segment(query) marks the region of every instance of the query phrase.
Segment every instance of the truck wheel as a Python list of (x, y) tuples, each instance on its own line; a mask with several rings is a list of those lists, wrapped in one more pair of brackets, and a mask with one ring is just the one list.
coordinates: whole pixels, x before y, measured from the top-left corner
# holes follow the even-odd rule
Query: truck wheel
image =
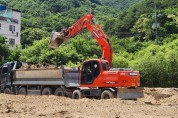
[(47, 87), (42, 90), (42, 95), (51, 95), (52, 93), (52, 92), (51, 88)]
[(114, 98), (114, 94), (110, 91), (108, 90), (104, 90), (101, 95), (101, 99), (110, 99)]
[(6, 94), (10, 94), (11, 92), (10, 88), (8, 87), (4, 89), (4, 93)]
[(61, 88), (57, 88), (55, 91), (54, 95), (59, 96), (64, 96), (65, 95), (63, 89)]
[(27, 95), (27, 91), (25, 87), (21, 87), (18, 92), (18, 95)]
[(72, 94), (72, 99), (79, 99), (83, 98), (82, 94), (80, 90), (74, 90)]

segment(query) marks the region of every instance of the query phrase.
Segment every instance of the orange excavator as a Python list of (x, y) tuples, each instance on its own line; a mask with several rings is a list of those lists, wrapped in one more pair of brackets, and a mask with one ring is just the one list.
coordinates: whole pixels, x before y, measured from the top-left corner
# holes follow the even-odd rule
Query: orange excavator
[(56, 48), (66, 40), (72, 37), (74, 37), (79, 33), (85, 29), (88, 29), (92, 35), (97, 41), (102, 50), (102, 58), (104, 58), (109, 61), (110, 66), (112, 62), (112, 48), (107, 35), (104, 33), (99, 24), (96, 24), (95, 26), (96, 20), (95, 21), (94, 16), (91, 14), (86, 14), (88, 15), (85, 15), (79, 20), (75, 23), (74, 23), (72, 27), (70, 27), (66, 30), (64, 30), (61, 32), (60, 33), (56, 32), (52, 33), (51, 38), (51, 44), (49, 46), (52, 48)]
[(135, 71), (131, 69), (117, 68), (110, 68), (112, 65), (112, 56), (113, 50), (110, 42), (108, 37), (103, 31), (99, 24), (96, 23), (96, 20), (92, 14), (86, 14), (69, 28), (60, 32), (52, 32), (50, 40), (49, 47), (54, 48), (58, 48), (62, 43), (70, 38), (74, 37), (79, 33), (85, 29), (88, 29), (91, 34), (93, 37), (98, 43), (102, 51), (102, 55), (101, 59), (93, 59), (83, 62), (82, 67), (80, 70), (80, 80), (79, 87), (78, 87), (73, 91), (72, 98), (77, 99), (77, 98), (88, 97), (93, 97), (91, 96), (98, 97), (104, 99), (118, 97), (116, 98), (127, 99), (134, 99), (138, 98), (143, 97), (143, 88), (138, 86), (140, 86), (140, 75), (138, 71)]

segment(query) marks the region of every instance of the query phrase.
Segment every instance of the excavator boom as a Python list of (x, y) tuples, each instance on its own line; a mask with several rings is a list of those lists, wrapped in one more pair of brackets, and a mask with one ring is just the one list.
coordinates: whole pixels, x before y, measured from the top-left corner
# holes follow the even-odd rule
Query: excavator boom
[(102, 50), (102, 58), (106, 59), (109, 63), (111, 67), (112, 59), (112, 55), (113, 51), (107, 35), (104, 33), (100, 25), (94, 23), (95, 20), (93, 15), (91, 14), (87, 14), (85, 15), (70, 27), (66, 30), (64, 30), (60, 32), (53, 32), (51, 35), (49, 47), (53, 48), (57, 48), (59, 46), (65, 41), (70, 38), (74, 37), (79, 33), (85, 29), (88, 29), (96, 41), (97, 41), (99, 45)]

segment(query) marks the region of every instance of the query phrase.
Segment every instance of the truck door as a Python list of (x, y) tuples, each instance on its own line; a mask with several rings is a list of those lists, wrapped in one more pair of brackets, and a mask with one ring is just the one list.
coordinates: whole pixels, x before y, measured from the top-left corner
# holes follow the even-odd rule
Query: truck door
[(100, 74), (100, 70), (98, 61), (88, 61), (84, 63), (82, 68), (81, 77), (81, 84), (92, 84), (93, 82), (98, 76)]
[(3, 66), (1, 72), (1, 90), (3, 90), (6, 84), (8, 73), (8, 66)]
[(1, 85), (0, 83), (1, 89), (2, 91), (6, 85), (10, 85), (11, 83), (10, 75), (11, 69), (11, 65), (10, 64), (6, 64), (2, 66), (1, 71), (1, 76), (0, 81)]

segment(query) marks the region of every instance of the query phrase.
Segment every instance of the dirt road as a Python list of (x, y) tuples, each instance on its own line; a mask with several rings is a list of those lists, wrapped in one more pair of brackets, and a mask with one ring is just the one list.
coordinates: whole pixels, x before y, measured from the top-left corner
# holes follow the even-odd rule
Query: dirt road
[(78, 100), (74, 100), (69, 98), (53, 96), (28, 96), (14, 95), (10, 95), (0, 94), (0, 117), (3, 118), (7, 117), (16, 118), (34, 118), (38, 117), (43, 118), (47, 117), (51, 118), (55, 117), (56, 118), (178, 118), (178, 89), (172, 88), (145, 88), (144, 93), (145, 91), (145, 98), (139, 99), (137, 101), (129, 100), (118, 100), (120, 99), (103, 100), (89, 99), (85, 98)]

